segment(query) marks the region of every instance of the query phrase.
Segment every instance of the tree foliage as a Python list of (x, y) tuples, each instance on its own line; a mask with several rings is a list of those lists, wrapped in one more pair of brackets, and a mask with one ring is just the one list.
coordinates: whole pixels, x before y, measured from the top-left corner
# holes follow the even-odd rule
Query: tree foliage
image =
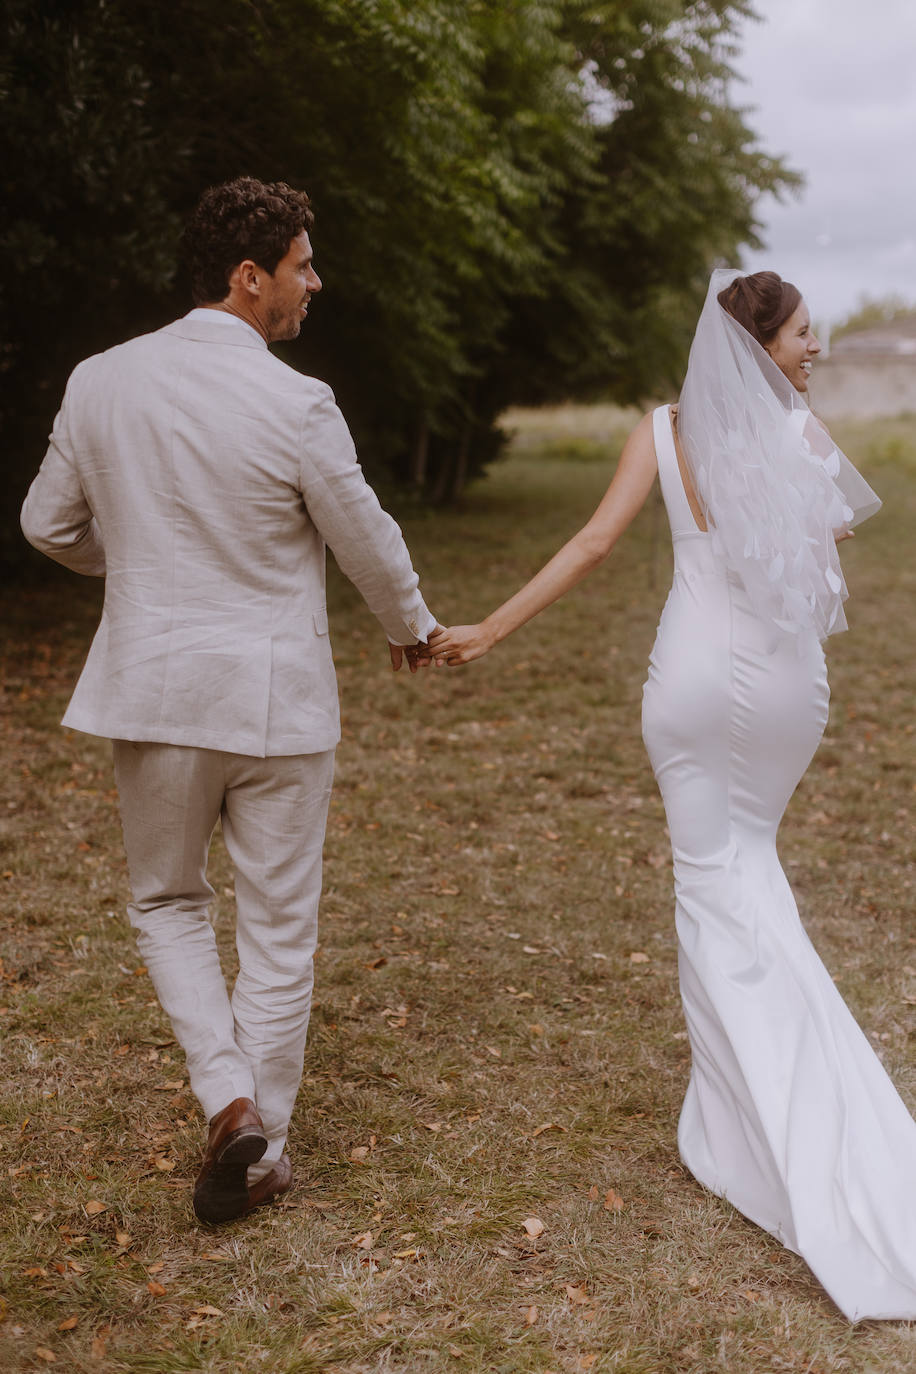
[(832, 328), (830, 337), (832, 342), (846, 335), (873, 328), (905, 319), (916, 317), (916, 306), (897, 293), (873, 299), (865, 295), (861, 296), (855, 309), (845, 318)]
[(204, 186), (243, 172), (307, 187), (316, 207), (315, 258), (327, 288), (288, 360), (334, 385), (370, 471), (408, 480), (436, 499), (454, 493), (499, 450), (498, 414), (508, 404), (600, 392), (631, 401), (674, 380), (709, 266), (756, 241), (755, 207), (760, 195), (789, 187), (793, 175), (761, 151), (728, 96), (729, 59), (746, 0), (318, 0), (186, 0), (177, 8), (141, 0), (3, 0), (6, 40), (0, 59), (0, 162), (8, 213), (0, 228), (0, 315), (6, 326), (0, 358), (0, 416), (15, 469), (8, 487), (15, 501), (37, 461), (67, 373), (80, 357), (183, 312), (188, 303), (175, 253), (180, 225)]

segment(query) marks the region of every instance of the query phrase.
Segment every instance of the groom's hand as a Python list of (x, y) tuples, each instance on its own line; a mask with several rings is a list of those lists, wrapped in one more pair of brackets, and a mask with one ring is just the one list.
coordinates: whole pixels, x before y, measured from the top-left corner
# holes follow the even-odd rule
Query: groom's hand
[(421, 642), (413, 645), (400, 646), (389, 643), (389, 648), (392, 670), (398, 671), (405, 660), (411, 673), (415, 673), (421, 667), (428, 667), (432, 660), (432, 654), (427, 644)]

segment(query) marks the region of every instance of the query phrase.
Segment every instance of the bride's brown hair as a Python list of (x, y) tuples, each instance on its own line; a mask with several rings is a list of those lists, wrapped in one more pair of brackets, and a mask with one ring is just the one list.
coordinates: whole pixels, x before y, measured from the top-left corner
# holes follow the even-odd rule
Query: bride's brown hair
[(771, 271), (762, 271), (743, 277), (738, 277), (718, 294), (718, 302), (764, 347), (771, 342), (781, 327), (797, 308), (802, 298), (798, 288)]

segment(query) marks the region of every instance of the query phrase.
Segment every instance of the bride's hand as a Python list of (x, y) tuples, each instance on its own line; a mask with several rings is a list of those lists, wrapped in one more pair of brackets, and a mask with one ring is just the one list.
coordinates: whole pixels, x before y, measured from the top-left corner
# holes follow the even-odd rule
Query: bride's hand
[(436, 629), (429, 637), (428, 644), (437, 665), (456, 666), (467, 663), (484, 655), (493, 645), (494, 639), (483, 624), (478, 624)]

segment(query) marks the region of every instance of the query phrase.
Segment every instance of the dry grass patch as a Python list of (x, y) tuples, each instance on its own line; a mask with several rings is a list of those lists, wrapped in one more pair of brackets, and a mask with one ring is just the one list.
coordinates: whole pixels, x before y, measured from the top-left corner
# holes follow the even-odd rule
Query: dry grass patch
[[(223, 1229), (196, 1224), (189, 1203), (203, 1135), (181, 1058), (139, 963), (125, 916), (126, 881), (107, 745), (56, 726), (97, 614), (97, 587), (75, 579), (23, 593), (7, 610), (2, 772), (4, 1049), (0, 1134), (9, 1195), (2, 1252), (6, 1281), (0, 1359), (3, 1370), (319, 1372), (564, 1371), (686, 1374), (916, 1370), (916, 1334), (903, 1325), (846, 1325), (798, 1259), (696, 1186), (678, 1162), (674, 1130), (689, 1065), (678, 994), (664, 819), (638, 733), (640, 690), (671, 563), (660, 510), (651, 505), (606, 569), (479, 665), (415, 678), (387, 673), (385, 643), (345, 582), (332, 579), (330, 610), (346, 721), (329, 828), (316, 998), (303, 1088), (291, 1138), (298, 1184), (285, 1204)], [(888, 504), (845, 553), (853, 631), (830, 648), (833, 701), (828, 737), (789, 811), (781, 849), (814, 940), (911, 1105), (916, 1105), (916, 1059), (911, 1041), (916, 987), (909, 810), (913, 791), (912, 566), (916, 426), (902, 422), (842, 435)], [(404, 523), (434, 609), (451, 620), (474, 618), (515, 587), (592, 509), (612, 466), (543, 427), (451, 512), (419, 513)], [(233, 967), (231, 873), (217, 838), (211, 869), (227, 971)]]

